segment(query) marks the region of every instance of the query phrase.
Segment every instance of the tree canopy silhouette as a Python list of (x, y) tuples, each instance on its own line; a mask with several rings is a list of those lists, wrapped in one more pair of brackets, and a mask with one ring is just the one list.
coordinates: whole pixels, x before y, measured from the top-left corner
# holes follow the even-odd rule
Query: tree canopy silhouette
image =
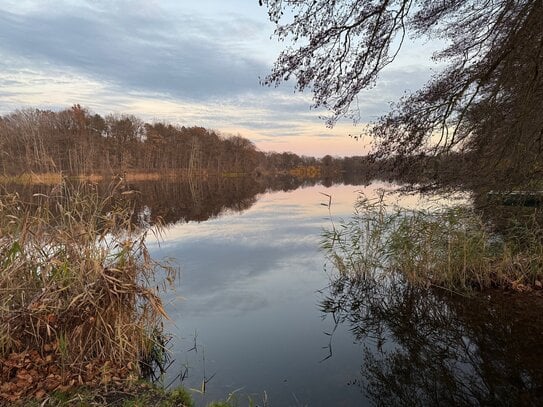
[(333, 125), (340, 117), (353, 115), (352, 105), (360, 91), (374, 85), (381, 71), (397, 57), (406, 38), (441, 38), (448, 45), (433, 57), (448, 63), (445, 69), (434, 77), (421, 89), (397, 102), (388, 113), (373, 123), (368, 132), (377, 140), (376, 156), (427, 154), (454, 151), (471, 152), (476, 159), (486, 158), (493, 162), (492, 168), (520, 174), (542, 174), (541, 155), (543, 148), (543, 1), (537, 0), (263, 0), (276, 27), (275, 35), (280, 39), (293, 41), (293, 46), (285, 48), (278, 57), (270, 73), (262, 82), (274, 86), (295, 76), (297, 90), (313, 90), (314, 107), (326, 107), (332, 112), (326, 123)]

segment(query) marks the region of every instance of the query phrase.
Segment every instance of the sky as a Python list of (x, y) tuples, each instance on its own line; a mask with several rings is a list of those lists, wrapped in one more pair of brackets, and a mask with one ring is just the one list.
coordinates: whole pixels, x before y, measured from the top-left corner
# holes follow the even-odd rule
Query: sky
[(262, 151), (287, 151), (320, 157), (326, 154), (337, 156), (361, 155), (368, 152), (370, 143), (366, 138), (356, 142), (349, 134), (359, 134), (365, 124), (387, 112), (389, 105), (408, 91), (414, 91), (426, 82), (437, 66), (429, 59), (436, 46), (431, 42), (408, 42), (396, 62), (384, 71), (381, 79), (375, 88), (360, 95), (361, 122), (356, 126), (348, 120), (341, 121), (332, 129), (327, 128), (322, 118), (326, 111), (311, 109), (311, 93), (294, 93), (294, 82), (288, 82), (276, 88), (260, 86), (260, 79), (268, 74), (274, 61), (284, 45), (272, 37), (274, 26), (268, 19), (266, 7), (260, 7), (256, 0), (3, 0), (0, 4), (0, 115), (27, 107), (60, 110), (79, 104), (98, 114), (133, 114), (148, 122), (164, 121), (185, 126), (203, 126), (225, 135), (238, 134), (251, 140)]

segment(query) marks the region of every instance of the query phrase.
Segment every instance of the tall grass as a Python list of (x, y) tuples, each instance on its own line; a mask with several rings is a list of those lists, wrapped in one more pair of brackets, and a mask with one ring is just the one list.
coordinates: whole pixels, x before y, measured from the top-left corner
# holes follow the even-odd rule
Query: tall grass
[(17, 194), (5, 192), (0, 196), (0, 359), (27, 349), (35, 349), (42, 355), (53, 351), (67, 368), (83, 370), (90, 360), (100, 360), (120, 366), (139, 373), (139, 361), (148, 359), (157, 343), (157, 332), (165, 315), (154, 280), (157, 272), (165, 273), (166, 277), (173, 278), (174, 269), (152, 260), (145, 245), (145, 238), (149, 231), (138, 228), (132, 221), (132, 206), (117, 189), (116, 185), (111, 187), (108, 196), (100, 196), (92, 184), (82, 184), (71, 186), (62, 182), (48, 195), (35, 195), (32, 202), (23, 202)]
[(513, 225), (504, 233), (497, 233), (490, 222), (484, 221), (482, 216), (470, 207), (462, 206), (448, 208), (416, 210), (387, 205), (382, 195), (373, 201), (361, 196), (356, 205), (353, 217), (326, 231), (323, 236), (322, 247), (340, 274), (359, 280), (385, 278), (391, 274), (401, 273), (411, 284), (427, 286), (432, 285), (455, 290), (496, 286), (509, 287), (519, 290), (527, 289), (531, 286), (540, 286), (543, 279), (543, 227), (534, 215), (529, 221)]

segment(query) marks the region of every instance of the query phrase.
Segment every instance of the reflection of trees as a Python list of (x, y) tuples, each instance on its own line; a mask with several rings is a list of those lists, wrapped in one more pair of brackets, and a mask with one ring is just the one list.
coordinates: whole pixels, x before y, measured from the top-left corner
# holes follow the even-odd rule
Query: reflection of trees
[(258, 186), (245, 177), (235, 179), (216, 179), (202, 180), (194, 179), (184, 182), (168, 181), (161, 181), (139, 182), (130, 184), (129, 188), (138, 192), (136, 200), (136, 212), (145, 206), (149, 207), (152, 213), (151, 221), (161, 218), (166, 224), (172, 224), (177, 222), (202, 221), (216, 217), (228, 210), (239, 212), (250, 208), (256, 201), (256, 195), (260, 192)]
[[(121, 186), (122, 198), (134, 200), (136, 217), (152, 223), (160, 218), (166, 224), (171, 224), (179, 222), (202, 221), (219, 216), (227, 211), (240, 212), (247, 210), (256, 203), (258, 195), (270, 191), (290, 191), (301, 187), (312, 186), (324, 181), (317, 179), (306, 179), (288, 176), (273, 176), (265, 177), (261, 176), (257, 178), (247, 177), (210, 177), (205, 179), (196, 177), (180, 181), (173, 178), (166, 178), (160, 181), (151, 181), (131, 182)], [(27, 203), (35, 199), (34, 194), (49, 195), (56, 186), (40, 185), (9, 185), (7, 189), (16, 191)], [(111, 183), (105, 182), (97, 185), (99, 192), (105, 196), (111, 188)], [(341, 183), (341, 177), (331, 183)]]
[[(239, 178), (237, 179), (210, 179), (205, 181), (196, 179), (181, 182), (173, 180), (136, 182), (123, 185), (117, 190), (119, 198), (133, 201), (135, 207), (134, 214), (137, 221), (142, 220), (148, 223), (153, 223), (160, 218), (164, 224), (172, 224), (177, 222), (202, 221), (219, 216), (222, 213), (229, 210), (239, 212), (250, 208), (256, 201), (256, 194), (265, 191), (265, 187), (260, 186), (249, 179)], [(55, 186), (41, 185), (9, 185), (7, 189), (18, 193), (24, 201), (29, 202), (35, 201), (40, 196), (54, 194)], [(106, 182), (96, 185), (100, 194), (105, 196), (111, 191), (111, 184)]]
[(290, 191), (301, 187), (312, 186), (322, 181), (318, 179), (306, 179), (287, 176), (272, 176), (256, 178), (248, 177), (193, 179), (182, 182), (172, 180), (140, 182), (131, 183), (127, 188), (137, 191), (137, 212), (147, 205), (152, 211), (151, 221), (160, 217), (167, 225), (181, 221), (202, 221), (219, 216), (228, 211), (241, 212), (247, 210), (256, 203), (258, 195), (270, 191)]
[(463, 297), (440, 291), (430, 291), (413, 287), (396, 277), (383, 282), (357, 281), (341, 278), (332, 283), (329, 294), (322, 302), (322, 310), (333, 317), (336, 324), (348, 324), (356, 340), (365, 343), (360, 384), (376, 405), (535, 405), (543, 402), (543, 350), (541, 346), (541, 327), (543, 323), (543, 305), (540, 298), (517, 297), (512, 294), (494, 292), (489, 296)]

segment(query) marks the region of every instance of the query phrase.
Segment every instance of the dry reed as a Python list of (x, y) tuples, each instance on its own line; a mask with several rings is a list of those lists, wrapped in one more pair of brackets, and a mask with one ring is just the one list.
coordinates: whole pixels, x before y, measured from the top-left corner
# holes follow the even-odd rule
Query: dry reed
[(166, 317), (155, 281), (156, 272), (167, 279), (173, 278), (173, 269), (150, 258), (144, 239), (149, 231), (138, 228), (132, 221), (132, 205), (118, 190), (118, 186), (111, 186), (108, 197), (101, 197), (93, 185), (81, 183), (75, 186), (61, 183), (48, 195), (35, 195), (32, 202), (23, 202), (17, 194), (4, 192), (0, 198), (0, 360), (12, 353), (34, 348), (43, 355), (52, 350), (69, 369), (81, 369), (92, 360), (101, 360), (139, 373), (139, 362), (148, 359), (156, 346), (162, 318)]
[(531, 287), (542, 288), (543, 274), (543, 227), (537, 222), (537, 215), (508, 229), (505, 233), (499, 233), (473, 209), (468, 207), (443, 208), (427, 210), (411, 210), (387, 205), (381, 197), (372, 201), (362, 196), (357, 204), (354, 216), (325, 232), (323, 236), (322, 247), (339, 273), (355, 279), (378, 280), (399, 273), (410, 283), (421, 286), (437, 286), (453, 290), (461, 290), (474, 288), (503, 287), (523, 291)]

